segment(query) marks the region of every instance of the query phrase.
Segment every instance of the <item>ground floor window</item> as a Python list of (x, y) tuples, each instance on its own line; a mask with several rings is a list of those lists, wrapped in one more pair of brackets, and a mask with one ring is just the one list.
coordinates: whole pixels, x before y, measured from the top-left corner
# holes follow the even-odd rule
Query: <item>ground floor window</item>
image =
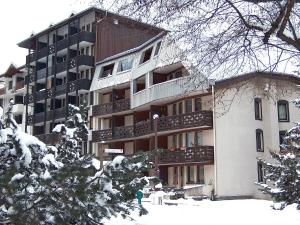
[(204, 176), (204, 166), (202, 165), (198, 165), (197, 168), (197, 183), (203, 184), (205, 183)]
[(263, 183), (265, 182), (264, 175), (264, 168), (262, 163), (260, 162), (258, 162), (257, 166), (258, 180), (259, 183)]

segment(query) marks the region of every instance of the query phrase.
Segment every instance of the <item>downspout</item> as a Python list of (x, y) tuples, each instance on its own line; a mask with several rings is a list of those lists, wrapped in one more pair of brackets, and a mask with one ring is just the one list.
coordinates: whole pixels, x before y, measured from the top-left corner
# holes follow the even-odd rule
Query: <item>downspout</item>
[(217, 153), (216, 136), (216, 121), (215, 104), (215, 83), (213, 83), (211, 87), (212, 95), (212, 102), (213, 120), (213, 135), (214, 153), (214, 175), (215, 179), (214, 186), (214, 195), (217, 195)]

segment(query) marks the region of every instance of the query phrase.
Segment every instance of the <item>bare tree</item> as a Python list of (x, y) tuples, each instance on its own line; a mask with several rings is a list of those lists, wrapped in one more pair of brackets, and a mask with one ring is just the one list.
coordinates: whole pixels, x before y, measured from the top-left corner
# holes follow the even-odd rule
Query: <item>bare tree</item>
[(293, 66), (297, 70), (300, 48), (299, 32), (300, 24), (300, 0), (95, 0), (98, 4), (107, 9), (128, 16), (132, 17), (138, 20), (160, 26), (170, 31), (172, 40), (179, 44), (182, 49), (182, 56), (187, 57), (190, 62), (200, 71), (207, 75), (214, 75), (214, 78), (221, 78), (228, 75), (234, 75), (253, 70), (278, 71), (283, 72), (287, 70), (291, 72)]

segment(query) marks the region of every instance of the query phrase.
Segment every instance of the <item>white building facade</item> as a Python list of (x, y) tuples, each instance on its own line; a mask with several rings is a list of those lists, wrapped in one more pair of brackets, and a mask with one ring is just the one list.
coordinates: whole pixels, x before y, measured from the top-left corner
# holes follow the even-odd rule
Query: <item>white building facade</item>
[[(296, 85), (300, 82), (299, 77), (283, 74), (276, 74), (257, 72), (215, 82), (207, 81), (198, 77), (194, 77), (188, 67), (176, 57), (178, 52), (176, 46), (167, 44), (168, 39), (166, 33), (161, 33), (138, 47), (105, 59), (97, 63), (90, 91), (93, 92), (94, 104), (90, 112), (91, 124), (90, 146), (89, 151), (104, 160), (110, 160), (112, 156), (105, 152), (105, 148), (122, 149), (124, 155), (129, 155), (139, 151), (149, 151), (157, 147), (163, 150), (159, 158), (160, 177), (163, 181), (163, 185), (176, 188), (184, 188), (187, 195), (210, 195), (214, 193), (218, 198), (248, 197), (263, 198), (255, 182), (264, 182), (262, 178), (264, 172), (262, 166), (256, 162), (258, 158), (270, 159), (270, 150), (279, 151), (280, 141), (284, 132), (293, 126), (293, 122), (300, 121), (300, 113), (290, 102), (297, 97)], [(156, 113), (159, 117), (156, 130), (153, 117)], [(154, 171), (148, 173), (153, 176)]]

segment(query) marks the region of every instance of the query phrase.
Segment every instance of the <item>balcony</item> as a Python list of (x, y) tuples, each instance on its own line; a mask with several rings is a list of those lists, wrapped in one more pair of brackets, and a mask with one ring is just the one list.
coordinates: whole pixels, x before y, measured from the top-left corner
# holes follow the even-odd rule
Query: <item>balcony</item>
[[(180, 78), (179, 78), (160, 83), (150, 86), (150, 87), (136, 93), (132, 95), (132, 99), (131, 106), (133, 108), (161, 99), (173, 97), (181, 95), (185, 93), (191, 88), (189, 84), (190, 80), (189, 81), (189, 77), (182, 77)], [(203, 89), (203, 90), (208, 88), (210, 84), (206, 83), (203, 83), (202, 87), (199, 87), (199, 90)]]
[(112, 104), (112, 102), (99, 105), (94, 105), (92, 108), (92, 115), (94, 116), (98, 116), (115, 113), (118, 112), (125, 111), (130, 109), (130, 99), (128, 98), (126, 99), (115, 100)]
[[(84, 31), (79, 32), (81, 33), (77, 33), (71, 36), (70, 37), (69, 39), (67, 38), (61, 40), (56, 43), (56, 47), (57, 51), (63, 50), (64, 49), (68, 47), (68, 42), (70, 46), (76, 44), (77, 44), (77, 39), (79, 42), (85, 42), (94, 43), (95, 41), (95, 33)], [(33, 53), (26, 56), (26, 61), (28, 64), (35, 61), (37, 58), (37, 60), (45, 57), (49, 54), (54, 54), (55, 52), (55, 44), (53, 44), (48, 47), (43, 48), (37, 51), (37, 56), (36, 53)]]
[(213, 164), (214, 160), (214, 147), (212, 146), (198, 146), (194, 147), (189, 147), (179, 148), (172, 150), (163, 150), (160, 154), (158, 158), (158, 162), (161, 166), (162, 165), (181, 163), (202, 163)]
[[(179, 115), (162, 117), (158, 119), (157, 126), (157, 131), (160, 132), (176, 130), (192, 128), (209, 128), (213, 126), (213, 118), (212, 111), (200, 111), (184, 114)], [(100, 130), (92, 132), (92, 141), (95, 142), (105, 141), (113, 139), (122, 139), (142, 136), (147, 135), (154, 133), (153, 124), (149, 121), (140, 121), (131, 126), (116, 127), (112, 129)]]
[(67, 84), (56, 86), (55, 89), (53, 88), (46, 90), (45, 89), (37, 92), (34, 93), (36, 94), (26, 95), (25, 98), (25, 104), (29, 104), (34, 102), (35, 101), (39, 101), (44, 100), (50, 98), (54, 95), (54, 91), (55, 92), (55, 96), (60, 96), (58, 95), (66, 94), (67, 90), (68, 90), (69, 93), (78, 90), (89, 90), (91, 84), (91, 80), (85, 79), (81, 79), (77, 80), (70, 82)]
[[(60, 108), (58, 109), (47, 111), (46, 116), (46, 121), (50, 121), (54, 119), (57, 119), (64, 118), (66, 114), (66, 108)], [(45, 112), (40, 112), (42, 113), (35, 113), (34, 115), (28, 116), (27, 120), (28, 124), (29, 125), (33, 125), (35, 123), (40, 123), (45, 121)]]

